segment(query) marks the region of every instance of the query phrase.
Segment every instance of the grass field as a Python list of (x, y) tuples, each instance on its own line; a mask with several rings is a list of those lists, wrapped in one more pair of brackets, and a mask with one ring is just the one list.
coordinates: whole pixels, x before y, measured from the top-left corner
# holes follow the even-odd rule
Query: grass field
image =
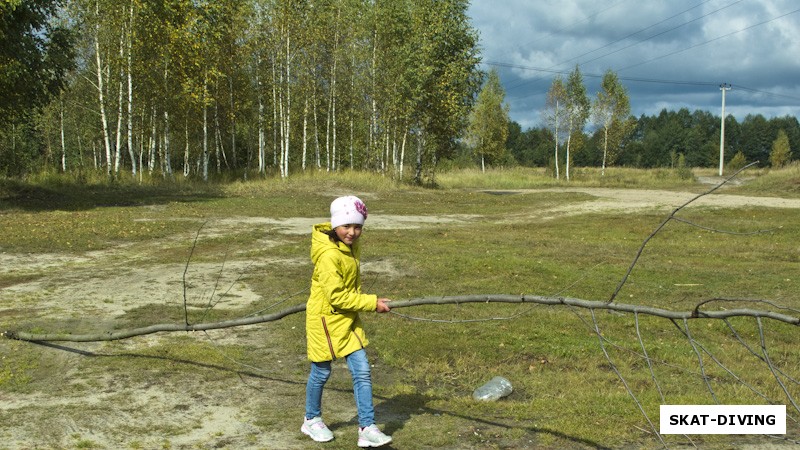
[[(713, 186), (697, 180), (715, 177), (714, 171), (695, 171), (695, 179), (684, 179), (669, 171), (608, 170), (604, 178), (591, 169), (576, 170), (572, 182), (551, 180), (543, 171), (516, 169), (485, 173), (468, 171), (440, 174), (438, 188), (426, 189), (398, 185), (380, 176), (345, 174), (198, 186), (190, 183), (75, 183), (54, 177), (25, 182), (0, 181), (0, 330), (85, 333), (183, 321), (186, 302), (191, 324), (276, 311), (305, 301), (311, 269), (308, 253), (310, 223), (325, 219), (330, 199), (350, 192), (363, 197), (371, 211), (364, 234), (364, 289), (393, 299), (478, 294), (525, 294), (609, 300), (643, 242), (675, 207)], [(689, 320), (687, 326), (661, 318), (594, 311), (560, 306), (491, 304), (406, 307), (385, 315), (365, 314), (379, 425), (394, 436), (394, 448), (663, 448), (643, 413), (657, 426), (660, 404), (787, 404), (789, 441), (762, 436), (662, 436), (669, 448), (758, 448), (800, 441), (799, 413), (792, 405), (800, 393), (800, 354), (796, 349), (798, 327), (764, 319), (761, 334), (755, 319)], [(0, 338), (0, 448), (352, 448), (355, 441), (355, 413), (346, 366), (337, 362), (324, 402), (327, 420), (337, 439), (319, 447), (299, 433), (307, 372), (302, 313), (275, 322), (206, 333), (167, 333), (103, 343), (41, 345)], [(726, 298), (703, 306), (707, 310), (742, 307), (800, 315), (800, 207), (771, 207), (768, 199), (800, 200), (800, 170), (797, 166), (781, 171), (747, 171), (740, 176), (747, 182), (723, 187), (704, 204), (687, 206), (677, 216), (706, 228), (673, 221), (650, 240), (616, 301), (686, 311), (707, 299)], [(656, 190), (664, 200), (650, 206), (592, 208), (603, 200), (592, 189)], [(470, 393), (494, 375), (504, 375), (515, 386), (513, 394), (496, 402), (475, 402)], [(764, 200), (739, 206), (721, 202), (724, 197), (758, 197)], [(784, 387), (761, 358), (762, 333), (766, 349)], [(652, 363), (652, 373), (642, 353), (643, 343)], [(594, 326), (603, 334), (606, 357)]]

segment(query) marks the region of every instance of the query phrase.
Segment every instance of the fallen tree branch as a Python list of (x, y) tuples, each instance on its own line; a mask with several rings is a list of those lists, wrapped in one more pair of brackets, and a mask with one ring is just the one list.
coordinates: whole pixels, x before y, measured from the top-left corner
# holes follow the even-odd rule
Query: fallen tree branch
[[(555, 306), (571, 306), (593, 310), (605, 310), (654, 316), (674, 320), (703, 319), (724, 319), (734, 317), (751, 317), (771, 319), (800, 327), (800, 318), (772, 311), (750, 309), (746, 308), (714, 311), (700, 311), (696, 309), (689, 311), (676, 311), (653, 307), (620, 303), (611, 303), (564, 297), (551, 297), (531, 295), (467, 295), (461, 296), (426, 297), (394, 301), (391, 304), (392, 309), (425, 305), (437, 305), (479, 303), (524, 303)], [(111, 341), (162, 332), (179, 332), (202, 331), (258, 324), (274, 321), (305, 310), (305, 304), (298, 304), (275, 313), (216, 322), (189, 325), (181, 324), (159, 324), (133, 329), (99, 332), (94, 334), (32, 333), (11, 330), (0, 333), (2, 337), (26, 341), (58, 341), (81, 342)]]

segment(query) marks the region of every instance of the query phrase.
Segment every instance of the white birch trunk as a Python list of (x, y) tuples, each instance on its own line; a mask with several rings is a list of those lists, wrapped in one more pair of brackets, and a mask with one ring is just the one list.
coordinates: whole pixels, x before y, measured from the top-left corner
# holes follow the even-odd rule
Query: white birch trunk
[(64, 118), (63, 101), (60, 101), (59, 116), (60, 114), (60, 133), (61, 155), (61, 167), (62, 173), (66, 173), (66, 146), (65, 141)]
[(231, 139), (232, 167), (235, 169), (237, 166), (237, 160), (236, 133), (237, 129), (236, 128), (236, 113), (233, 89), (233, 77), (229, 76), (228, 78), (229, 86), (229, 101), (230, 105), (231, 125)]
[(172, 177), (173, 173), (171, 165), (170, 145), (169, 126), (169, 112), (165, 110), (164, 113), (164, 143), (162, 151), (162, 157), (164, 176)]
[[(371, 99), (370, 137), (370, 139), (368, 150), (370, 154), (374, 151), (379, 158), (381, 153), (378, 141), (378, 128), (377, 124), (378, 118), (378, 110), (376, 96), (376, 82), (377, 48), (377, 31), (373, 29), (373, 42), (371, 68), (371, 88), (372, 92)], [(382, 170), (383, 164), (379, 160), (378, 165)]]
[(219, 104), (217, 100), (219, 97), (218, 84), (218, 79), (215, 79), (214, 115), (214, 147), (216, 163), (216, 173), (220, 175), (221, 169), (222, 159), (225, 159), (226, 165), (227, 167), (227, 160), (224, 154), (224, 148), (222, 148), (222, 144), (219, 119)]
[(404, 157), (408, 134), (408, 130), (404, 129), (403, 137), (401, 145), (401, 148), (399, 160), (399, 178), (401, 181), (403, 177), (404, 161)]
[(333, 53), (333, 61), (331, 81), (331, 99), (330, 112), (332, 125), (331, 134), (331, 149), (330, 170), (337, 171), (336, 154), (336, 132), (337, 128), (336, 107), (336, 83), (337, 73), (339, 30), (338, 29), (340, 11), (337, 11), (337, 28), (335, 34)]
[[(331, 117), (332, 124), (331, 127), (331, 170), (335, 171), (338, 170), (337, 159), (337, 129), (336, 100), (337, 98), (335, 94), (335, 76), (332, 83), (332, 94)], [(334, 73), (335, 71), (336, 64), (334, 61)]]
[(570, 179), (570, 148), (572, 133), (571, 131), (572, 127), (572, 119), (570, 119), (570, 131), (567, 136), (566, 154), (565, 167), (565, 177), (568, 182)]
[(260, 73), (261, 59), (260, 54), (257, 58), (256, 77), (256, 85), (258, 89), (258, 167), (258, 174), (265, 174), (265, 141), (264, 118), (264, 103), (261, 78)]
[(190, 153), (189, 134), (188, 117), (185, 120), (184, 132), (185, 130), (185, 142), (183, 164), (183, 173), (184, 177), (188, 177), (190, 173)]
[(350, 114), (350, 123), (349, 130), (350, 134), (349, 139), (349, 160), (350, 164), (349, 164), (351, 171), (354, 167), (354, 118), (352, 114)]
[[(120, 150), (122, 142), (123, 105), (124, 92), (123, 85), (125, 79), (125, 75), (122, 66), (120, 65), (119, 73), (118, 94), (117, 122), (115, 139), (114, 154), (114, 175), (118, 174), (121, 161), (121, 154)], [(119, 53), (120, 61), (124, 60), (124, 32), (120, 34)]]
[(284, 166), (283, 171), (284, 177), (289, 177), (290, 146), (291, 122), (291, 72), (290, 49), (290, 37), (287, 25), (286, 44), (286, 79), (285, 83), (286, 89), (286, 96), (284, 132), (284, 153), (283, 160)]
[[(329, 107), (327, 111), (326, 118), (326, 134), (325, 138), (326, 140), (325, 144), (326, 154), (326, 171), (331, 171), (331, 147), (330, 143), (331, 127), (331, 115), (330, 101), (329, 103)], [(329, 99), (332, 101), (332, 94)]]
[(308, 108), (308, 97), (306, 97), (304, 101), (303, 117), (302, 136), (302, 170), (304, 173), (306, 169), (307, 149), (307, 140)]
[(272, 104), (273, 108), (273, 138), (272, 142), (273, 154), (273, 166), (278, 164), (277, 156), (278, 152), (278, 147), (282, 142), (279, 136), (280, 123), (278, 118), (279, 112), (277, 85), (276, 72), (275, 65), (277, 65), (273, 56), (272, 66), (272, 88), (273, 100)]
[(555, 143), (554, 158), (556, 179), (560, 179), (559, 167), (558, 156), (559, 134), (559, 103), (556, 99), (555, 122), (555, 134), (554, 132)]
[(206, 102), (208, 87), (206, 78), (204, 75), (203, 94), (203, 100), (202, 104), (203, 112), (203, 141), (202, 164), (202, 175), (204, 181), (208, 181), (208, 165), (209, 161), (208, 142), (208, 108)]
[(608, 126), (604, 126), (604, 145), (603, 156), (601, 172), (601, 176), (605, 176), (606, 161), (607, 157), (608, 135)]
[(155, 167), (157, 144), (158, 141), (157, 136), (157, 118), (156, 109), (154, 105), (152, 108), (151, 127), (150, 144), (149, 149), (148, 166), (148, 170), (151, 175)]
[(96, 67), (97, 85), (99, 101), (104, 147), (106, 159), (106, 174), (111, 175), (111, 149), (108, 124), (105, 105), (103, 67), (100, 52), (99, 34), (100, 30), (99, 17), (99, 4), (96, 2), (96, 13), (98, 22), (95, 26), (94, 44), (95, 50)]
[[(322, 166), (321, 161), (321, 151), (319, 137), (318, 111), (317, 106), (317, 88), (316, 81), (312, 93), (312, 110), (314, 126), (314, 135), (315, 149), (316, 165), (317, 169), (321, 169)], [(316, 76), (313, 76), (314, 80), (316, 80)], [(316, 75), (316, 69), (313, 74)]]
[[(132, 167), (132, 175), (135, 177), (137, 173), (137, 163), (133, 143), (133, 107), (132, 55), (132, 41), (134, 10), (133, 11), (134, 4), (132, 0), (130, 5), (129, 22), (129, 28), (127, 38), (127, 54), (126, 58), (127, 72), (127, 144)], [(138, 166), (141, 167), (141, 161)]]
[(277, 139), (279, 143), (278, 147), (280, 156), (278, 160), (279, 171), (281, 178), (285, 178), (284, 169), (285, 148), (284, 150), (285, 120), (284, 118), (285, 114), (283, 101), (284, 99), (284, 94), (283, 83), (284, 73), (282, 69), (280, 69), (278, 77), (278, 84), (276, 88), (277, 92), (277, 108), (276, 127), (278, 130)]

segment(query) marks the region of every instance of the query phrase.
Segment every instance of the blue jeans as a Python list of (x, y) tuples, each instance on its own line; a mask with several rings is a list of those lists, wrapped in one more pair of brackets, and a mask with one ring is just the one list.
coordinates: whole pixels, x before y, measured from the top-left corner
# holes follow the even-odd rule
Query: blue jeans
[[(370, 367), (365, 350), (361, 349), (345, 357), (353, 382), (354, 395), (360, 427), (366, 427), (375, 423), (372, 396), (372, 388)], [(321, 416), (322, 396), (324, 386), (331, 374), (331, 361), (324, 362), (311, 362), (311, 371), (307, 382), (305, 416), (308, 419)]]

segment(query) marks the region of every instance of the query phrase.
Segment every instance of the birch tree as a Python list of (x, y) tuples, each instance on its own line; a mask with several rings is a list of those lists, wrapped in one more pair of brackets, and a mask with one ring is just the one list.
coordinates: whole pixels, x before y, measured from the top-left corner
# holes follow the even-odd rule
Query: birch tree
[(560, 76), (556, 76), (551, 85), (550, 89), (548, 90), (546, 104), (544, 112), (545, 116), (545, 122), (552, 131), (555, 143), (553, 160), (554, 166), (555, 178), (560, 180), (559, 159), (559, 144), (560, 138), (566, 128), (567, 118), (565, 106), (567, 102), (566, 95), (566, 89), (563, 80)]
[(468, 4), (465, 0), (425, 0), (413, 3), (412, 17), (414, 44), (417, 49), (414, 55), (413, 119), (417, 128), (418, 145), (417, 166), (415, 181), (421, 183), (425, 164), (433, 179), (438, 159), (451, 155), (455, 148), (455, 138), (461, 135), (466, 126), (468, 114), (480, 85), (481, 76), (478, 70), (477, 34), (470, 26), (466, 12)]
[(482, 171), (485, 172), (485, 165), (487, 157), (491, 161), (500, 159), (505, 151), (508, 134), (509, 110), (508, 106), (504, 104), (505, 93), (500, 82), (497, 70), (493, 69), (489, 72), (487, 80), (479, 94), (471, 114), (467, 134), (467, 140), (480, 158)]
[(565, 175), (567, 180), (570, 180), (571, 144), (575, 141), (575, 136), (583, 133), (583, 129), (589, 116), (590, 110), (590, 104), (579, 68), (576, 64), (575, 69), (569, 74), (565, 88), (566, 97), (565, 112), (567, 119), (567, 127), (566, 160)]
[(597, 94), (592, 109), (592, 113), (595, 123), (603, 129), (603, 153), (601, 173), (604, 176), (607, 163), (612, 164), (616, 158), (619, 145), (624, 136), (630, 132), (631, 127), (628, 118), (630, 114), (630, 107), (629, 98), (626, 90), (613, 71), (607, 70), (603, 77), (600, 90)]

